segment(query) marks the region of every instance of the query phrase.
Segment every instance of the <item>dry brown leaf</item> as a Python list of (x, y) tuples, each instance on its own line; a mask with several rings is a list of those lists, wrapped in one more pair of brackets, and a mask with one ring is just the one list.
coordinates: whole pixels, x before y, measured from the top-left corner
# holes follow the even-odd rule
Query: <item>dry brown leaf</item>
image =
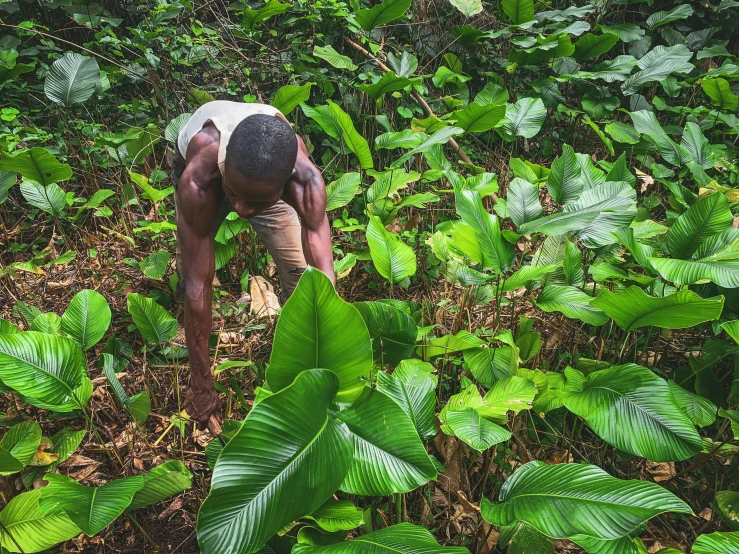
[(168, 519), (170, 517), (176, 512), (182, 508), (183, 503), (183, 499), (181, 497), (176, 499), (157, 517), (160, 521)]
[(668, 462), (660, 463), (647, 461), (646, 468), (653, 480), (658, 483), (670, 480), (676, 476), (676, 471), (674, 462)]
[(99, 463), (94, 460), (88, 457), (78, 454), (73, 454), (58, 467), (77, 467), (89, 465)]
[(267, 317), (274, 317), (279, 313), (280, 307), (279, 301), (272, 286), (267, 280), (260, 276), (252, 276), (250, 286), (250, 293), (252, 301), (251, 306), (251, 311), (260, 318)]
[(465, 513), (476, 513), (480, 510), (479, 506), (473, 504), (468, 500), (466, 495), (462, 490), (457, 491), (457, 495), (461, 505), (463, 506)]
[(94, 473), (98, 468), (101, 464), (99, 462), (93, 461), (90, 465), (86, 466), (79, 471), (69, 474), (69, 477), (74, 479), (78, 481), (82, 481)]
[(490, 554), (495, 551), (495, 549), (499, 541), (500, 536), (500, 532), (483, 520), (480, 529), (480, 537), (482, 542), (479, 549), (479, 554)]
[(711, 521), (713, 515), (713, 511), (708, 507), (705, 507), (698, 515), (699, 517), (707, 521)]

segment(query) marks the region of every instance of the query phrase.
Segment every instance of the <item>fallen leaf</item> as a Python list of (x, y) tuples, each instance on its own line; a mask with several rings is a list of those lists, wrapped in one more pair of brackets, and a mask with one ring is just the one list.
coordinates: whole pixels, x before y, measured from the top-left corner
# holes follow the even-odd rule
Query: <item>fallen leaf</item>
[(276, 316), (279, 312), (280, 308), (279, 300), (275, 294), (272, 286), (267, 280), (260, 276), (252, 276), (250, 286), (250, 293), (252, 301), (250, 310), (260, 318)]
[(160, 521), (168, 519), (170, 517), (176, 512), (182, 508), (183, 502), (183, 498), (177, 498), (157, 517)]
[(647, 461), (646, 467), (647, 471), (656, 483), (667, 481), (675, 477), (676, 473), (674, 462), (666, 462), (660, 463)]
[(46, 450), (51, 449), (53, 446), (48, 438), (43, 437), (41, 442), (36, 452), (28, 465), (33, 466), (47, 466), (58, 460), (60, 455), (57, 453), (46, 452)]

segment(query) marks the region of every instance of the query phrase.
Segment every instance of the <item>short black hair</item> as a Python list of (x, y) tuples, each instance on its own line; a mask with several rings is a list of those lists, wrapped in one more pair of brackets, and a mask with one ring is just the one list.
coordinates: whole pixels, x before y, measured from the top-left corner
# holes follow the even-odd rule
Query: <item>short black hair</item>
[(288, 123), (278, 117), (265, 114), (255, 114), (244, 119), (234, 129), (229, 140), (226, 151), (227, 157), (237, 171), (247, 177), (267, 183), (273, 183), (277, 186), (283, 186), (291, 176), (297, 156), (298, 144), (295, 132)]

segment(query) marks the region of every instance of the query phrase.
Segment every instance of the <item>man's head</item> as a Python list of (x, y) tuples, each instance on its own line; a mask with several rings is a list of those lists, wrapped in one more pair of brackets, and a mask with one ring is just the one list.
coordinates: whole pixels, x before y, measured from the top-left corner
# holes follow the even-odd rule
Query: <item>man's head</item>
[(224, 171), (224, 189), (236, 211), (241, 215), (248, 216), (256, 214), (276, 203), (282, 195), (284, 187), (291, 175), (296, 161), (298, 145), (295, 133), (288, 123), (277, 117), (264, 114), (258, 114), (246, 118), (238, 124), (232, 133), (227, 146)]

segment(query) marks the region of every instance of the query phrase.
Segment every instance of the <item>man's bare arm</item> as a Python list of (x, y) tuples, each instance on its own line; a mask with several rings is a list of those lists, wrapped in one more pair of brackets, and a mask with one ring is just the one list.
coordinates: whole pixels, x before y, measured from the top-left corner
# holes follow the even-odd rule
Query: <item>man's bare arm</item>
[(209, 340), (212, 322), (212, 283), (215, 271), (214, 246), (211, 230), (217, 216), (222, 194), (216, 180), (220, 178), (216, 161), (218, 144), (206, 131), (193, 138), (188, 147), (186, 168), (181, 177), (178, 187), (178, 210), (177, 233), (182, 255), (181, 275), (185, 289), (185, 331), (190, 363), (190, 388), (187, 393), (184, 407), (188, 414), (204, 428), (212, 414), (219, 412), (218, 399), (210, 369)]
[(307, 149), (302, 140), (298, 137), (299, 149), (293, 176), (287, 185), (285, 198), (286, 202), (295, 208), (301, 220), (302, 232), (302, 240), (304, 255), (308, 264), (324, 272), (335, 285), (330, 227), (326, 213), (327, 196), (324, 182), (319, 170), (309, 159)]

